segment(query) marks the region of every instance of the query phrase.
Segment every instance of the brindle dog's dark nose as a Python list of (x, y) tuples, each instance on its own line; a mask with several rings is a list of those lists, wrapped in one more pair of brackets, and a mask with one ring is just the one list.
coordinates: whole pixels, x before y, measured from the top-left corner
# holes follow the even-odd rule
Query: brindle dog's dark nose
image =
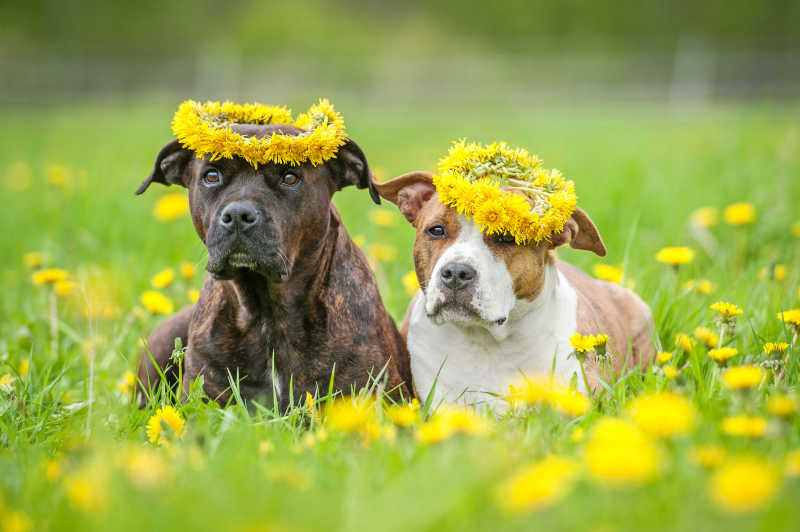
[(245, 232), (249, 230), (260, 222), (261, 217), (258, 211), (254, 205), (248, 202), (232, 202), (225, 207), (221, 212), (219, 222), (222, 227), (230, 232), (240, 231)]
[(465, 288), (471, 284), (477, 275), (475, 269), (468, 265), (460, 263), (447, 263), (442, 269), (440, 273), (441, 280), (446, 287), (454, 291)]

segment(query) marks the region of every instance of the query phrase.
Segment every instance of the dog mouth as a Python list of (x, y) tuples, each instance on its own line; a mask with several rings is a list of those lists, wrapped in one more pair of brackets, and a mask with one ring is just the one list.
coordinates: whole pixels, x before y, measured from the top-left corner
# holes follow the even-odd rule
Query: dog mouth
[(440, 325), (445, 323), (468, 324), (472, 324), (486, 326), (502, 326), (507, 322), (508, 318), (506, 315), (498, 318), (488, 318), (477, 308), (473, 304), (453, 299), (438, 299), (435, 303), (430, 311), (425, 313), (431, 320)]
[(290, 271), (289, 262), (285, 255), (278, 250), (274, 251), (265, 255), (261, 253), (253, 253), (245, 250), (238, 249), (225, 253), (210, 254), (208, 264), (206, 268), (215, 280), (231, 280), (245, 272), (252, 272), (267, 278), (270, 282), (284, 282), (288, 279)]

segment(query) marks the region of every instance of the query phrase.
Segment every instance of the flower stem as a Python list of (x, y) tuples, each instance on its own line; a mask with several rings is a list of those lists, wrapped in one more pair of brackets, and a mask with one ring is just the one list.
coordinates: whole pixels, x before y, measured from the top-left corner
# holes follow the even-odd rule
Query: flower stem
[(581, 372), (586, 391), (587, 396), (592, 397), (592, 394), (584, 368), (584, 364), (583, 357), (578, 357), (579, 365)]
[(57, 306), (57, 297), (54, 289), (50, 289), (49, 321), (51, 340), (51, 352), (54, 359), (57, 359), (58, 355), (58, 349), (59, 345), (58, 338), (59, 329), (58, 325)]
[(795, 333), (790, 346), (787, 350), (786, 354), (784, 358), (781, 370), (775, 381), (775, 387), (779, 386), (782, 379), (786, 370), (786, 368), (789, 362), (790, 352), (793, 350), (798, 338), (798, 333)]

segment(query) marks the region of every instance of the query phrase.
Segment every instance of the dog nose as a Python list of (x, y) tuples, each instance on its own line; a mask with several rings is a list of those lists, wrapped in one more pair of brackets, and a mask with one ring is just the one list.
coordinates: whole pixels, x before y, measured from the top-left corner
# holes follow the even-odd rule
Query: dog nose
[(460, 263), (447, 263), (442, 269), (440, 273), (441, 280), (446, 287), (455, 291), (463, 288), (471, 284), (474, 280), (477, 274), (474, 268), (468, 265)]
[(221, 212), (219, 221), (223, 228), (229, 231), (247, 231), (260, 222), (260, 216), (255, 206), (250, 203), (242, 202), (232, 202), (225, 207)]

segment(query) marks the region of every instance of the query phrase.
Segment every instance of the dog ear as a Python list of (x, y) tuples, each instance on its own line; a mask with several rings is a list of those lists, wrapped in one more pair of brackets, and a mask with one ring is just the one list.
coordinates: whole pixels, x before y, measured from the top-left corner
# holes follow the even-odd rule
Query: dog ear
[(595, 224), (585, 212), (581, 208), (576, 208), (572, 215), (565, 225), (563, 230), (551, 237), (550, 243), (553, 248), (566, 244), (575, 249), (584, 250), (593, 252), (599, 256), (605, 256), (607, 251), (604, 243)]
[(405, 174), (383, 183), (373, 183), (380, 196), (396, 205), (408, 221), (413, 223), (422, 207), (435, 193), (435, 188), (433, 184), (433, 177), (431, 173), (422, 171), (418, 171)]
[(333, 180), (338, 190), (349, 185), (355, 185), (358, 189), (368, 188), (372, 199), (376, 204), (380, 204), (380, 197), (374, 187), (371, 177), (371, 172), (365, 155), (362, 150), (355, 142), (348, 138), (345, 144), (339, 148), (338, 152), (336, 157), (328, 161), (332, 171)]
[(183, 179), (183, 175), (187, 165), (193, 156), (192, 152), (182, 147), (177, 140), (173, 140), (162, 148), (159, 152), (156, 159), (153, 170), (148, 178), (144, 181), (136, 191), (136, 195), (140, 195), (148, 188), (151, 183), (156, 182), (167, 186), (174, 184), (185, 186)]

